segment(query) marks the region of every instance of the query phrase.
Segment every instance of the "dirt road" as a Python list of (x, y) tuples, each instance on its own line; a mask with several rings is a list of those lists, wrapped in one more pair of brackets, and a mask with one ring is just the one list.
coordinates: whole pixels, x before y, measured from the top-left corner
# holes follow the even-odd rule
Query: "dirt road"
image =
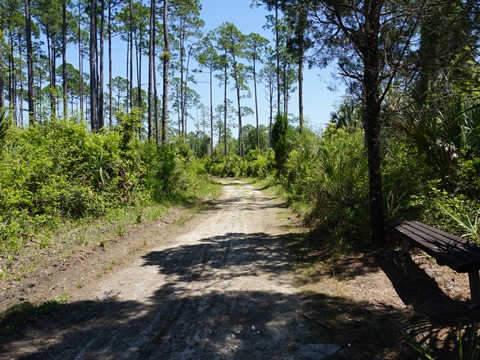
[(69, 302), (54, 313), (21, 330), (0, 349), (0, 358), (43, 359), (308, 359), (320, 359), (339, 350), (335, 345), (313, 344), (312, 324), (302, 316), (301, 296), (295, 288), (289, 264), (290, 260), (282, 245), (299, 234), (293, 221), (283, 204), (246, 184), (225, 179), (223, 196), (204, 212), (178, 230), (165, 234), (157, 234), (156, 247), (133, 258), (129, 264), (72, 292)]

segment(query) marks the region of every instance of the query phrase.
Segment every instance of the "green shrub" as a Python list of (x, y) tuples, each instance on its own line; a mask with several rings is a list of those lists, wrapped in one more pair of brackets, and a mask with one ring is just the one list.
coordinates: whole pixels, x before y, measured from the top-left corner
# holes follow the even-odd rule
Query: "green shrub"
[(180, 178), (179, 165), (176, 154), (170, 147), (157, 147), (155, 143), (151, 142), (143, 144), (141, 153), (142, 163), (142, 168), (144, 173), (142, 178), (142, 182), (146, 190), (151, 193), (154, 200), (160, 201), (174, 192), (177, 191), (178, 183)]
[(416, 206), (412, 206), (411, 200), (413, 196), (419, 196), (428, 193), (428, 180), (434, 178), (434, 172), (426, 163), (425, 156), (419, 155), (411, 139), (398, 135), (393, 135), (385, 141), (383, 152), (384, 153), (382, 165), (383, 184), (384, 196), (386, 205), (387, 221), (404, 220), (412, 220), (421, 218), (424, 210), (420, 207)]
[(315, 201), (313, 192), (317, 185), (319, 174), (319, 160), (318, 156), (320, 143), (320, 139), (317, 135), (305, 128), (302, 134), (296, 134), (292, 148), (288, 156), (285, 169), (285, 176), (282, 178), (284, 185), (288, 192), (289, 199), (294, 202), (298, 201), (308, 203)]
[(287, 162), (289, 147), (287, 136), (288, 132), (288, 118), (286, 115), (279, 113), (277, 116), (272, 129), (272, 147), (274, 151), (275, 155), (275, 163), (276, 169), (279, 175), (280, 176), (284, 175), (286, 162)]
[(262, 179), (267, 177), (269, 173), (273, 170), (274, 166), (274, 152), (270, 149), (266, 152), (261, 155), (257, 149), (253, 149), (248, 151), (245, 157), (244, 171), (245, 171), (244, 175), (251, 177), (261, 178)]
[(22, 247), (22, 243), (40, 231), (56, 225), (60, 220), (70, 218), (77, 219), (103, 215), (109, 209), (129, 204), (146, 203), (153, 201), (163, 201), (185, 194), (194, 194), (204, 179), (203, 162), (181, 155), (171, 147), (157, 147), (153, 142), (142, 143), (138, 138), (136, 125), (138, 118), (134, 113), (121, 115), (121, 125), (115, 131), (90, 133), (85, 124), (79, 124), (69, 121), (52, 121), (41, 124), (32, 125), (25, 129), (11, 127), (5, 136), (9, 141), (0, 154), (0, 251), (17, 253)]
[[(356, 128), (342, 128), (328, 133), (320, 144), (316, 161), (315, 170), (303, 170), (312, 174), (310, 178), (310, 187), (308, 191), (312, 191), (312, 199), (315, 199), (315, 205), (309, 217), (310, 222), (320, 231), (330, 235), (339, 243), (346, 242), (359, 242), (367, 240), (369, 231), (368, 212), (368, 191), (367, 162), (364, 150), (364, 138), (363, 131)], [(296, 154), (292, 159), (301, 157)]]
[(246, 174), (246, 167), (240, 156), (236, 155), (230, 155), (226, 157), (217, 157), (212, 163), (208, 164), (208, 172), (214, 176), (227, 177), (231, 177), (242, 176)]

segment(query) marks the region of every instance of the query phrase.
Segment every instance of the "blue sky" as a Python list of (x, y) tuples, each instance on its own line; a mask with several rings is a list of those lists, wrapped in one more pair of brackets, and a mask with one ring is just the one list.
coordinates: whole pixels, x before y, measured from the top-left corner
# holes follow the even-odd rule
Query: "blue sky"
[[(201, 17), (205, 22), (205, 32), (215, 28), (227, 21), (234, 23), (241, 32), (245, 34), (254, 32), (272, 40), (272, 31), (263, 29), (268, 13), (263, 7), (255, 8), (250, 8), (251, 0), (202, 0), (202, 8)], [(312, 129), (317, 130), (321, 128), (329, 121), (330, 113), (343, 94), (341, 90), (334, 92), (328, 90), (328, 86), (332, 85), (333, 79), (331, 75), (333, 68), (321, 69), (310, 69), (305, 69), (304, 82), (304, 112), (306, 120)], [(264, 88), (259, 88), (260, 116), (260, 122), (264, 124), (268, 123), (268, 105), (265, 99)], [(209, 103), (208, 84), (200, 83), (194, 89), (202, 95), (202, 100), (207, 106)], [(293, 93), (289, 105), (289, 110), (294, 116), (298, 116), (298, 94)], [(214, 85), (214, 107), (222, 101), (222, 90)], [(252, 98), (242, 100), (244, 105), (254, 108), (253, 91)], [(245, 123), (254, 123), (255, 117), (251, 116), (245, 119)], [(235, 94), (231, 91), (230, 98), (235, 101)], [(341, 89), (343, 88), (337, 81), (336, 85)], [(208, 75), (205, 73), (205, 81), (208, 81)], [(198, 76), (199, 81), (203, 80)]]

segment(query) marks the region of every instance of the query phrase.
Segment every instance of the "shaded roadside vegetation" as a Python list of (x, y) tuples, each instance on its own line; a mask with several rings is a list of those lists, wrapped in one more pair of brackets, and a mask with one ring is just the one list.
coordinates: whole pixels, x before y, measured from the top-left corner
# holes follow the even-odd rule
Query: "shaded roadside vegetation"
[[(479, 235), (478, 227), (480, 183), (480, 136), (476, 135), (480, 127), (480, 103), (455, 96), (445, 100), (441, 105), (419, 107), (397, 112), (389, 117), (382, 133), (382, 170), (386, 216), (387, 221), (415, 219), (459, 235), (468, 236), (477, 241)], [(301, 133), (285, 116), (278, 116), (273, 128), (271, 149), (260, 152), (255, 149), (248, 151), (244, 161), (236, 155), (207, 162), (207, 171), (217, 176), (243, 176), (264, 179), (269, 186), (280, 185), (291, 204), (302, 212), (308, 224), (318, 232), (336, 240), (335, 244), (345, 249), (362, 247), (369, 244), (368, 175), (364, 132), (361, 119), (361, 104), (347, 97), (332, 115), (331, 121), (322, 132), (314, 132), (305, 127)]]
[[(108, 222), (110, 218), (133, 217), (133, 224), (154, 219), (163, 213), (168, 204), (184, 203), (193, 204), (197, 198), (215, 191), (206, 173), (202, 160), (195, 159), (189, 151), (183, 151), (172, 146), (158, 147), (155, 143), (142, 141), (134, 124), (138, 122), (133, 114), (119, 114), (119, 126), (109, 131), (90, 133), (85, 123), (79, 124), (72, 121), (51, 121), (21, 129), (8, 126), (10, 120), (4, 115), (1, 120), (0, 150), (0, 279), (7, 276), (18, 258), (25, 255), (27, 248), (34, 248), (41, 252), (53, 245), (55, 233), (87, 224), (98, 218), (103, 218)], [(85, 234), (74, 234), (72, 241), (80, 243), (87, 241)], [(124, 225), (119, 225), (116, 231), (118, 236), (123, 236), (126, 230)]]
[[(299, 211), (314, 235), (308, 243), (298, 244), (306, 253), (299, 255), (299, 261), (306, 261), (306, 268), (312, 268), (323, 263), (329, 264), (347, 262), (351, 254), (363, 254), (371, 248), (370, 237), (368, 177), (364, 130), (362, 125), (361, 104), (346, 98), (332, 115), (332, 121), (323, 131), (316, 133), (305, 128), (302, 133), (290, 123), (285, 127), (286, 118), (278, 117), (274, 126), (283, 129), (276, 139), (272, 136), (272, 149), (261, 153), (250, 151), (243, 162), (238, 156), (216, 161), (207, 168), (213, 174), (223, 176), (254, 176), (264, 179), (265, 186), (279, 186), (291, 205)], [(429, 105), (413, 106), (388, 116), (382, 132), (382, 172), (386, 221), (415, 219), (475, 241), (479, 241), (479, 184), (480, 138), (477, 133), (480, 128), (480, 106), (478, 102), (457, 95)], [(407, 276), (393, 244), (389, 243), (387, 251), (391, 256), (390, 261), (382, 260), (382, 253), (377, 251), (370, 255), (370, 264), (359, 263), (359, 268), (385, 272), (402, 300), (408, 307), (408, 311), (391, 308), (373, 311), (357, 306), (341, 315), (356, 319), (352, 325), (352, 331), (358, 330), (358, 334), (386, 334), (379, 341), (392, 349), (391, 356), (448, 359), (478, 359), (478, 317), (476, 312), (467, 310), (464, 302), (450, 299), (427, 274), (414, 264), (414, 273)], [(345, 328), (337, 312), (325, 309), (334, 308), (341, 302), (338, 298), (332, 304), (320, 290), (306, 295), (318, 310), (318, 316), (326, 317), (340, 329)], [(309, 274), (307, 282), (316, 282)]]
[[(380, 251), (372, 249), (339, 254), (334, 245), (328, 242), (320, 245), (318, 234), (312, 233), (305, 238), (291, 240), (287, 246), (291, 254), (295, 256), (294, 266), (297, 282), (303, 293), (308, 319), (332, 337), (345, 348), (351, 349), (341, 358), (355, 359), (477, 359), (479, 342), (478, 329), (478, 311), (468, 307), (463, 298), (448, 296), (444, 285), (440, 286), (432, 277), (432, 272), (438, 271), (438, 267), (431, 259), (425, 258), (422, 264), (401, 257), (399, 251), (388, 249)], [(395, 293), (387, 291), (392, 285)], [(438, 276), (446, 276), (448, 272)]]
[[(195, 346), (195, 355), (199, 358), (225, 358), (244, 359), (250, 356), (265, 359), (295, 353), (305, 344), (322, 342), (339, 344), (342, 350), (332, 358), (343, 359), (397, 359), (399, 354), (404, 354), (406, 359), (414, 358), (415, 352), (407, 343), (407, 337), (422, 333), (426, 339), (434, 339), (435, 332), (428, 334), (429, 317), (408, 317), (397, 308), (388, 304), (381, 306), (374, 299), (359, 302), (343, 294), (322, 294), (311, 291), (304, 295), (305, 306), (299, 306), (299, 296), (260, 289), (256, 290), (219, 292), (215, 291), (189, 292), (188, 288), (198, 286), (203, 287), (204, 281), (215, 281), (218, 269), (226, 271), (221, 277), (230, 278), (247, 274), (266, 274), (276, 278), (291, 270), (285, 264), (290, 257), (277, 245), (288, 242), (292, 253), (297, 255), (296, 266), (309, 266), (304, 236), (293, 235), (276, 237), (264, 233), (246, 234), (229, 234), (203, 239), (197, 243), (169, 249), (151, 251), (144, 255), (144, 266), (157, 266), (159, 274), (171, 276), (177, 280), (159, 285), (148, 303), (111, 298), (93, 301), (81, 301), (63, 304), (60, 299), (36, 308), (25, 309), (34, 323), (17, 330), (0, 349), (0, 353), (11, 355), (10, 351), (20, 351), (24, 358), (69, 358), (81, 352), (86, 356), (102, 353), (121, 358), (182, 358), (182, 351), (191, 347), (192, 339), (208, 337), (208, 343), (197, 342)], [(350, 278), (360, 275), (359, 268), (364, 274), (393, 265), (388, 259), (378, 262), (370, 256), (364, 256), (352, 266), (347, 259), (337, 263), (338, 276)], [(428, 314), (434, 318), (435, 312), (449, 307), (458, 308), (459, 303), (443, 297), (440, 302), (433, 302)], [(450, 358), (449, 339), (456, 337), (453, 331), (435, 354), (444, 359)], [(301, 334), (295, 342), (286, 341), (277, 334), (279, 324), (289, 330), (286, 334)], [(415, 293), (407, 287), (400, 291), (414, 307), (422, 306), (422, 301), (415, 302)], [(235, 331), (240, 325), (243, 329), (235, 337), (236, 352), (228, 353), (232, 344), (226, 335)], [(402, 278), (394, 268), (387, 272), (395, 284), (402, 284)], [(448, 320), (436, 318), (435, 326), (444, 326)], [(252, 324), (262, 331), (260, 336), (249, 330)], [(56, 338), (55, 342), (42, 341), (46, 336)], [(316, 257), (328, 261), (329, 257), (317, 253)], [(403, 334), (402, 325), (411, 331)], [(423, 296), (433, 288), (425, 287)], [(29, 354), (32, 347), (40, 350)], [(274, 347), (265, 344), (276, 342)]]
[[(320, 263), (335, 266), (336, 273), (352, 279), (361, 272), (384, 271), (410, 310), (403, 311), (387, 305), (383, 309), (372, 303), (356, 302), (342, 295), (335, 296), (316, 291), (306, 292), (308, 319), (321, 329), (322, 336), (340, 342), (344, 349), (352, 342), (354, 354), (395, 358), (401, 354), (407, 358), (423, 351), (425, 359), (430, 353), (439, 358), (458, 358), (458, 344), (464, 344), (466, 353), (476, 342), (475, 312), (466, 312), (463, 303), (445, 296), (427, 274), (417, 268), (414, 283), (407, 281), (402, 270), (393, 259), (364, 252), (369, 247), (368, 196), (368, 183), (364, 150), (364, 136), (358, 108), (353, 107), (349, 124), (333, 122), (319, 134), (304, 128), (302, 134), (290, 125), (285, 126), (286, 117), (279, 117), (274, 128), (276, 140), (269, 151), (250, 150), (243, 160), (239, 157), (195, 159), (187, 148), (180, 149), (159, 147), (149, 143), (142, 143), (134, 133), (129, 139), (121, 127), (111, 132), (92, 134), (85, 130), (84, 126), (68, 122), (51, 122), (22, 129), (9, 129), (2, 150), (2, 164), (10, 169), (1, 175), (5, 184), (11, 184), (10, 191), (1, 194), (3, 203), (10, 200), (9, 212), (2, 212), (2, 231), (9, 231), (17, 237), (4, 237), (5, 260), (14, 259), (24, 245), (41, 238), (64, 221), (73, 222), (105, 215), (114, 209), (129, 207), (145, 208), (150, 204), (178, 201), (193, 200), (207, 181), (207, 172), (219, 176), (249, 176), (264, 179), (265, 186), (280, 185), (290, 204), (297, 208), (314, 231), (308, 240), (299, 239), (289, 248), (296, 257), (297, 270), (312, 268)], [(474, 150), (468, 153), (458, 144), (448, 149), (459, 149), (444, 162), (444, 146), (425, 148), (408, 132), (403, 119), (404, 115), (392, 118), (383, 135), (383, 171), (388, 219), (413, 218), (463, 234), (467, 233), (453, 215), (458, 214), (474, 220), (477, 205), (475, 195), (477, 180), (470, 175), (477, 158)], [(35, 320), (51, 312), (60, 314), (78, 305), (80, 310), (85, 304), (60, 305), (54, 300), (38, 307), (14, 310), (12, 314), (32, 314), (25, 318)], [(459, 116), (451, 116), (451, 121), (480, 121), (476, 107), (464, 104)], [(442, 144), (439, 139), (441, 132), (424, 135), (431, 144)], [(364, 260), (355, 260), (356, 268), (352, 270), (349, 255), (365, 253)], [(373, 334), (383, 334), (365, 347), (357, 347)], [(305, 282), (315, 281), (317, 275), (308, 270)], [(77, 190), (76, 203), (68, 203), (68, 195)], [(15, 225), (30, 232), (14, 232)], [(23, 325), (13, 320), (13, 330)], [(39, 242), (39, 248), (48, 247), (48, 242)], [(93, 159), (100, 157), (104, 160), (93, 165)], [(446, 117), (444, 127), (452, 127)], [(427, 308), (421, 296), (430, 301)], [(108, 303), (116, 308), (117, 301)], [(437, 118), (430, 119), (440, 126)], [(16, 239), (17, 244), (6, 240)]]

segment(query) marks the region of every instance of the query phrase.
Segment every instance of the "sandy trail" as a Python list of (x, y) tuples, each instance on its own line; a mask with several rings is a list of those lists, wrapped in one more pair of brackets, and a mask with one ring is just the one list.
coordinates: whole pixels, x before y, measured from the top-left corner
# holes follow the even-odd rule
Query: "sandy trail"
[(299, 235), (283, 204), (247, 184), (225, 179), (223, 196), (209, 209), (184, 226), (180, 231), (158, 236), (157, 246), (149, 251), (138, 255), (130, 264), (88, 284), (72, 294), (69, 302), (53, 314), (21, 330), (0, 349), (0, 357), (28, 359), (307, 359), (309, 354), (298, 352), (311, 336), (308, 325), (301, 315), (301, 297), (295, 288), (289, 264), (290, 260), (282, 245), (294, 237)]

